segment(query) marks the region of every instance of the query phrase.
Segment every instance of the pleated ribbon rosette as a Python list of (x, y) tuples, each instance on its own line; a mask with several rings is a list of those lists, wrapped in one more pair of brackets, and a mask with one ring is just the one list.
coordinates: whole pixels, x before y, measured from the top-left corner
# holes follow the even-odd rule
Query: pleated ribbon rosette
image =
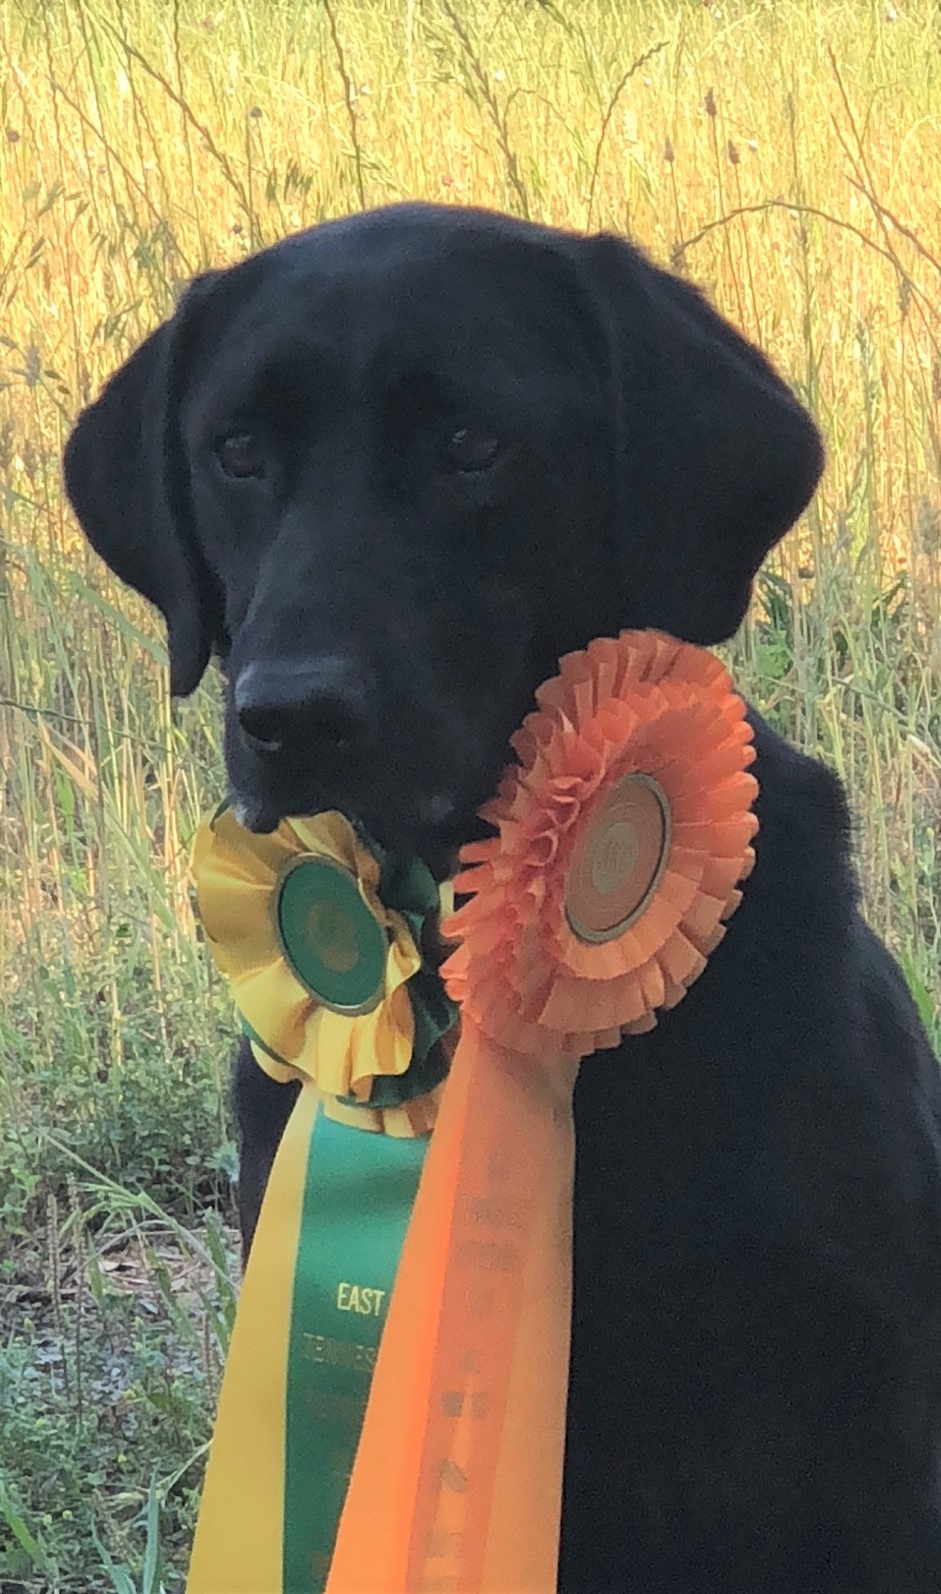
[(445, 1065), (438, 1041), (454, 1027), (458, 1014), (423, 957), (422, 940), (428, 923), (439, 916), (440, 892), (419, 860), (395, 861), (364, 841), (344, 815), (334, 812), (284, 820), (271, 835), (247, 832), (225, 803), (199, 829), (191, 862), (202, 926), (217, 966), (229, 981), (241, 1022), (259, 1064), (276, 1081), (314, 1083), (333, 1118), (401, 1139), (421, 1135), (433, 1127)]
[[(324, 1580), (324, 1557), (302, 1579), (255, 1583), (256, 1594), (475, 1594), (550, 1594), (556, 1583), (571, 1305), (572, 1095), (580, 1058), (654, 1026), (658, 1012), (679, 1002), (720, 940), (754, 860), (756, 782), (747, 769), (754, 757), (745, 711), (722, 664), (710, 653), (655, 633), (628, 632), (565, 658), (513, 742), (516, 759), (484, 816), (495, 829), (491, 839), (465, 848), (455, 890), (466, 901), (443, 928), (458, 944), (442, 970), (449, 994), (461, 1007), (461, 1028), (395, 1271), (352, 1471)], [(229, 1594), (229, 1584), (208, 1582), (209, 1567), (195, 1594)]]

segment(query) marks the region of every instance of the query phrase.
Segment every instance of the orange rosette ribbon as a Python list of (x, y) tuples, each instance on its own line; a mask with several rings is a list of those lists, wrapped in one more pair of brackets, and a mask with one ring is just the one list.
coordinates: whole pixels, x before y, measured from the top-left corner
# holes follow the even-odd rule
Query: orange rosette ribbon
[(512, 744), (519, 762), (507, 771), (497, 797), (481, 812), (497, 833), (464, 849), (455, 893), (468, 898), (444, 928), (461, 942), (442, 969), (450, 994), (462, 1004), (462, 1030), (403, 1250), (326, 1594), (550, 1594), (556, 1585), (571, 1308), (572, 1096), (580, 1058), (654, 1026), (658, 1013), (680, 1001), (721, 939), (754, 861), (753, 735), (725, 667), (711, 653), (656, 633), (627, 632), (565, 657)]
[(475, 865), (454, 880), (455, 891), (473, 898), (445, 927), (463, 942), (443, 970), (464, 1017), (505, 1047), (549, 1061), (551, 1053), (577, 1059), (655, 1026), (657, 1009), (674, 1007), (704, 968), (742, 894), (736, 889), (754, 865), (756, 779), (746, 769), (755, 756), (744, 706), (720, 660), (704, 650), (654, 633), (626, 633), (617, 641), (601, 639), (562, 660), (559, 675), (536, 694), (538, 707), (512, 742), (520, 764), (508, 772), (498, 797), (482, 811), (499, 835), (462, 851), (463, 862)]

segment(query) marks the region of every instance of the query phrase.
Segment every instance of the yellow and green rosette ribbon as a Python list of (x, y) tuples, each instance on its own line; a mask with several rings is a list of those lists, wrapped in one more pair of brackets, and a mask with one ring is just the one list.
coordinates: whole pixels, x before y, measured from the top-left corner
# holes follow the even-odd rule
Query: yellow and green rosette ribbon
[(355, 1455), (378, 1345), (448, 1060), (456, 1010), (422, 956), (422, 942), (438, 917), (439, 891), (423, 864), (400, 864), (364, 843), (347, 820), (335, 812), (286, 822), (268, 837), (248, 834), (224, 804), (199, 830), (193, 860), (200, 919), (218, 966), (227, 978), (257, 1061), (276, 1081), (300, 1080), (303, 1087), (275, 1160), (247, 1269), (223, 1385), (188, 1584), (189, 1594), (314, 1594), (326, 1584), (337, 1527)]

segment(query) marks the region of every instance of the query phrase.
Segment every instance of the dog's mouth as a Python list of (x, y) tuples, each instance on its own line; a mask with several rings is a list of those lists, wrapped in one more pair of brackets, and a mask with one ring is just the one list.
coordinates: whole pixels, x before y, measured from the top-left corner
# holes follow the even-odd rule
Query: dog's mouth
[(299, 733), (289, 737), (276, 749), (257, 749), (247, 742), (232, 713), (227, 714), (225, 755), (232, 805), (237, 819), (250, 832), (269, 835), (285, 820), (334, 811), (342, 813), (369, 843), (391, 856), (421, 858), (440, 881), (456, 871), (461, 845), (490, 835), (492, 829), (478, 817), (481, 806), (496, 793), (504, 767), (513, 758), (508, 731), (519, 721), (511, 706), (502, 725), (496, 716), (457, 712), (406, 716), (387, 713), (380, 721), (383, 734), (364, 747), (313, 746)]
[(452, 794), (438, 792), (415, 803), (412, 814), (404, 815), (388, 811), (370, 812), (370, 805), (348, 800), (330, 799), (324, 794), (311, 791), (293, 793), (289, 803), (235, 791), (230, 794), (235, 816), (246, 829), (256, 834), (270, 834), (287, 818), (311, 815), (333, 809), (340, 811), (366, 839), (390, 852), (421, 857), (438, 880), (447, 878), (456, 871), (461, 846), (488, 833), (488, 827), (477, 815), (477, 803), (462, 803)]

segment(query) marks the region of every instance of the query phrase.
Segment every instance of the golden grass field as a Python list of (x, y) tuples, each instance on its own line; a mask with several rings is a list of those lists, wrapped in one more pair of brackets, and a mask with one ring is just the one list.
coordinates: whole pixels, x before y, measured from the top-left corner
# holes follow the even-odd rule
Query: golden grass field
[(936, 3), (854, 0), (309, 0), (0, 0), (0, 1225), (0, 1589), (177, 1590), (233, 1288), (224, 1231), (232, 1156), (223, 1090), (230, 1015), (193, 938), (185, 855), (199, 814), (220, 788), (217, 687), (210, 680), (189, 704), (170, 705), (161, 630), (145, 606), (115, 585), (78, 537), (59, 490), (60, 451), (76, 409), (166, 312), (185, 279), (333, 214), (406, 197), (486, 204), (577, 228), (620, 230), (706, 286), (720, 307), (770, 354), (817, 416), (828, 441), (830, 468), (810, 513), (772, 561), (731, 657), (741, 686), (796, 743), (828, 759), (849, 784), (868, 914), (896, 951), (935, 1040), (941, 1031), (941, 19)]

